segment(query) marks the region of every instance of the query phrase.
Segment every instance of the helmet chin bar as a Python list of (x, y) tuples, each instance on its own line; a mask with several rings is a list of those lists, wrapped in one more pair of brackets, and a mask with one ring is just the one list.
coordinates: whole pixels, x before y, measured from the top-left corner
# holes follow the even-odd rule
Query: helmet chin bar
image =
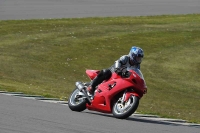
[(142, 61), (142, 57), (136, 57), (136, 61), (140, 64)]

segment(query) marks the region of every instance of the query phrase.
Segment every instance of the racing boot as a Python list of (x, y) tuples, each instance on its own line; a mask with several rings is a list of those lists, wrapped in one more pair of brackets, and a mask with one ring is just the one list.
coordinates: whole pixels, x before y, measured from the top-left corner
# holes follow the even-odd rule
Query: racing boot
[(94, 90), (90, 84), (87, 88), (88, 95), (90, 96), (94, 96), (94, 94), (95, 88)]

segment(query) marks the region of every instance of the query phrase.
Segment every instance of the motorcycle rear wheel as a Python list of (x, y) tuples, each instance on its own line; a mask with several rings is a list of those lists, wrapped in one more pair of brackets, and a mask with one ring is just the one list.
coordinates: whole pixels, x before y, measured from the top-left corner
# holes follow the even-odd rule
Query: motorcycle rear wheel
[(139, 98), (135, 96), (132, 95), (127, 102), (123, 103), (122, 103), (121, 99), (123, 98), (119, 98), (117, 102), (114, 103), (112, 110), (112, 112), (114, 116), (115, 117), (119, 119), (123, 119), (127, 118), (135, 112), (139, 104)]
[(71, 94), (68, 101), (68, 105), (71, 110), (74, 111), (80, 112), (86, 109), (86, 102), (87, 102), (85, 98), (84, 98), (80, 95), (78, 95), (79, 91), (76, 87), (73, 92)]

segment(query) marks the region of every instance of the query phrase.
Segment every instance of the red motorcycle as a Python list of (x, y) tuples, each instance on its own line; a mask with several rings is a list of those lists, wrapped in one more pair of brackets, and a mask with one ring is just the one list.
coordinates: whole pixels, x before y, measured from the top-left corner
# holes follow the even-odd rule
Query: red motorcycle
[[(69, 108), (73, 111), (77, 111), (79, 112), (85, 110), (86, 108), (89, 110), (97, 111), (105, 113), (112, 113), (114, 117), (121, 119), (124, 119), (128, 117), (134, 113), (138, 107), (140, 98), (147, 92), (147, 88), (142, 74), (140, 70), (138, 69), (130, 70), (124, 69), (126, 70), (122, 70), (121, 74), (113, 73), (110, 79), (102, 82), (101, 84), (96, 87), (96, 90), (94, 96), (89, 95), (89, 94), (86, 89), (90, 83), (88, 83), (76, 82), (76, 87), (69, 97), (68, 104)], [(97, 76), (100, 71), (98, 70), (86, 70), (86, 73), (91, 80), (92, 80)]]

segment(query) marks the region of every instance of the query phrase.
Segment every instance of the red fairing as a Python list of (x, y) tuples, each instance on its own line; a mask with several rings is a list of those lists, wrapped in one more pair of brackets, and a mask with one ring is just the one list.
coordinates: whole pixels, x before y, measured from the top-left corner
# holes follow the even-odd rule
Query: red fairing
[(92, 80), (97, 76), (100, 71), (98, 70), (86, 70), (86, 73), (91, 80)]
[[(115, 99), (116, 95), (123, 93), (125, 93), (125, 99), (123, 100), (127, 101), (130, 97), (132, 95), (141, 98), (146, 91), (146, 85), (144, 81), (135, 71), (131, 70), (128, 72), (129, 76), (123, 77), (120, 76), (115, 73), (113, 73), (111, 78), (109, 80), (105, 81), (99, 85), (98, 86), (95, 92), (95, 94), (94, 98), (91, 102), (91, 103), (86, 105), (89, 110), (93, 110), (106, 113), (111, 113), (112, 111), (111, 106), (112, 108), (112, 103)], [(100, 72), (97, 70), (86, 70), (87, 75), (91, 78), (89, 79), (94, 79), (97, 75)]]

